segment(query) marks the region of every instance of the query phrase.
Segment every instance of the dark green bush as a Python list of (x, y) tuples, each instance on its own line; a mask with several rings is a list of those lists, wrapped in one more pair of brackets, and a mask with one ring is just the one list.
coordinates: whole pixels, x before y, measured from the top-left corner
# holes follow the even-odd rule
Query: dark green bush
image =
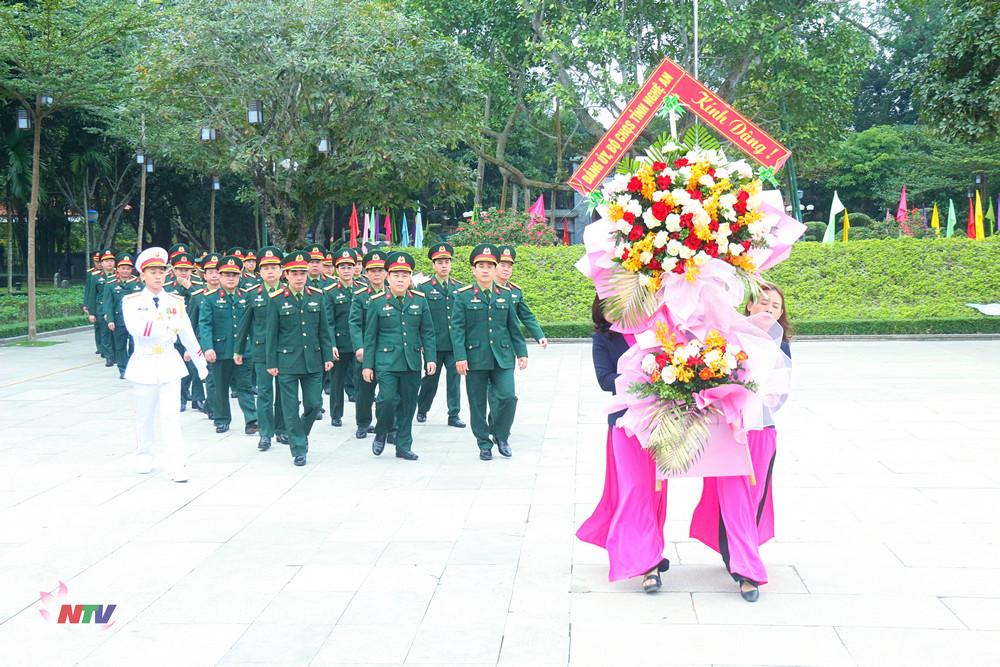
[(821, 241), (826, 231), (827, 223), (818, 221), (813, 221), (805, 223), (807, 229), (801, 240), (806, 241)]

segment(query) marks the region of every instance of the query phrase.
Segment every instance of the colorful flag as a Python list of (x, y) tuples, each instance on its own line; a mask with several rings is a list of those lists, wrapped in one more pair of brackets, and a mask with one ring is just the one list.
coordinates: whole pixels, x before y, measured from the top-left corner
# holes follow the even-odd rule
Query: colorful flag
[(410, 243), (408, 228), (408, 222), (404, 210), (402, 221), (401, 246), (404, 247), (408, 247)]
[(378, 242), (379, 228), (378, 230), (379, 223), (378, 214), (374, 207), (372, 207), (371, 220), (371, 242)]
[(563, 222), (563, 245), (570, 246), (570, 239), (569, 230), (568, 219), (564, 217)]
[[(986, 219), (990, 221), (989, 228), (991, 236), (995, 234), (997, 230), (997, 219), (992, 200), (990, 199), (989, 208), (986, 214)], [(1000, 202), (1000, 198), (998, 198), (998, 202)]]
[(535, 202), (528, 210), (529, 215), (533, 216), (537, 216), (544, 219), (545, 215), (544, 200), (543, 195), (539, 195), (538, 199)]
[(921, 221), (924, 228), (926, 230), (929, 228), (928, 225), (926, 208), (924, 205), (921, 209)]
[(980, 193), (977, 189), (975, 199), (975, 240), (984, 240), (984, 219), (982, 203)]
[(419, 248), (423, 248), (423, 240), (422, 217), (420, 209), (418, 208), (415, 219), (414, 247)]
[(934, 231), (936, 237), (940, 237), (940, 223), (938, 206), (936, 202), (934, 202), (931, 220), (931, 227)]
[(968, 214), (966, 234), (968, 238), (975, 239), (976, 235), (975, 227), (974, 208), (974, 203), (970, 192), (968, 204)]
[(390, 210), (387, 209), (386, 217), (384, 223), (384, 230), (386, 244), (387, 243), (391, 245), (392, 241), (392, 231)]
[(362, 247), (366, 253), (367, 252), (366, 247), (367, 242), (369, 242), (370, 238), (370, 219), (368, 211), (364, 215), (364, 223), (362, 239)]
[(835, 216), (846, 209), (840, 200), (837, 191), (835, 190), (832, 201), (828, 225), (824, 234), (822, 241), (824, 243), (834, 243), (835, 239)]
[(902, 233), (909, 236), (913, 235), (912, 229), (909, 227), (908, 220), (909, 214), (907, 208), (905, 184), (901, 191), (901, 195), (896, 215), (896, 221), (899, 223)]
[(953, 237), (955, 228), (957, 221), (957, 216), (953, 200), (949, 198), (949, 207), (947, 219), (946, 233), (946, 237), (949, 238)]
[(356, 205), (352, 204), (352, 211), (349, 223), (350, 237), (349, 244), (351, 248), (356, 248), (358, 244), (358, 237), (360, 233)]
[(849, 215), (846, 207), (844, 211), (843, 222), (843, 242), (848, 242), (848, 236), (850, 228)]

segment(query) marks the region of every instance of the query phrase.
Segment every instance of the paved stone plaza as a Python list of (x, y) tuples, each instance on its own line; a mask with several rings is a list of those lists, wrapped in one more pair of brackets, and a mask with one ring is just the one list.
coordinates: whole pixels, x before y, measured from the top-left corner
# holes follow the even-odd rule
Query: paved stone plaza
[[(285, 447), (259, 454), (235, 409), (234, 430), (220, 437), (200, 412), (181, 415), (190, 455), (190, 484), (174, 484), (163, 474), (135, 475), (128, 456), (133, 443), (131, 387), (96, 359), (91, 334), (77, 333), (51, 348), (0, 347), (0, 661), (1, 665), (285, 665), (380, 664), (625, 665), (1000, 665), (1000, 341), (801, 342), (793, 345), (796, 387), (780, 416), (775, 488), (777, 539), (762, 549), (771, 579), (757, 605), (742, 601), (715, 552), (687, 538), (688, 521), (700, 490), (700, 479), (670, 483), (666, 552), (672, 563), (660, 595), (646, 596), (636, 580), (609, 584), (604, 552), (575, 540), (574, 531), (594, 506), (603, 485), (605, 419), (587, 344), (532, 345), (529, 370), (516, 373), (520, 398), (510, 460), (479, 461), (471, 432), (444, 427), (443, 394), (426, 424), (414, 425), (416, 463), (371, 455), (369, 441), (354, 440), (352, 410), (341, 429), (317, 422), (306, 468), (295, 468)], [(60, 580), (68, 585), (67, 603), (116, 605), (112, 627), (47, 624), (40, 616), (39, 591), (52, 591)]]

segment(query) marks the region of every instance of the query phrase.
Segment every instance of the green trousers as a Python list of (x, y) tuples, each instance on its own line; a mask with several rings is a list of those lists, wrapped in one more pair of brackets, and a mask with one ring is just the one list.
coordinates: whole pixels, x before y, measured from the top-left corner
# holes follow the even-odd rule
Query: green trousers
[(395, 446), (398, 452), (409, 451), (412, 447), (412, 424), (417, 405), (417, 397), (420, 385), (420, 371), (390, 371), (378, 374), (378, 398), (375, 405), (377, 420), (375, 428), (376, 437), (382, 437), (391, 431), (396, 430)]
[(356, 400), (357, 388), (357, 380), (359, 376), (358, 364), (352, 352), (347, 361), (347, 368), (345, 371), (345, 391), (348, 398), (352, 400)]
[(460, 408), (461, 376), (456, 372), (454, 352), (450, 350), (437, 352), (436, 358), (437, 370), (434, 375), (424, 375), (421, 381), (418, 397), (417, 408), (419, 413), (425, 413), (429, 412), (436, 394), (440, 378), (447, 371), (446, 390), (448, 418), (459, 417)]
[(487, 450), (492, 449), (491, 430), (487, 422), (487, 404), (489, 403), (492, 420), (492, 433), (499, 440), (508, 440), (512, 425), (517, 401), (514, 391), (514, 369), (495, 368), (488, 370), (469, 370), (466, 376), (466, 385), (470, 409), (471, 427), (480, 449)]
[(362, 365), (355, 363), (356, 375), (356, 399), (355, 403), (356, 423), (358, 429), (365, 428), (371, 425), (373, 416), (372, 410), (378, 379), (371, 383), (365, 382), (361, 376)]
[(107, 327), (107, 323), (100, 315), (95, 323), (95, 333), (98, 349), (104, 359), (110, 361), (115, 361), (112, 333)]
[(334, 365), (329, 374), (330, 395), (329, 400), (329, 410), (331, 418), (341, 419), (344, 415), (345, 391), (347, 380), (355, 370), (353, 354), (341, 350), (341, 358)]
[(237, 394), (238, 402), (246, 423), (257, 421), (256, 408), (250, 385), (251, 370), (246, 364), (238, 365), (231, 359), (218, 359), (213, 365), (215, 372), (213, 409), (214, 422), (216, 426), (230, 424), (232, 419), (230, 404), (230, 387), (234, 389)]
[[(322, 406), (323, 372), (298, 374), (283, 372), (278, 372), (277, 382), (284, 422), (288, 437), (292, 456), (305, 455), (308, 450), (307, 438)], [(299, 414), (299, 392), (301, 386), (303, 412)]]
[(111, 334), (113, 349), (114, 360), (120, 371), (124, 371), (132, 352), (132, 340), (124, 324), (120, 325), (116, 324), (116, 329)]
[(256, 398), (256, 411), (260, 436), (270, 438), (277, 434), (286, 434), (281, 402), (278, 396), (277, 387), (277, 380), (267, 373), (265, 363), (255, 363), (254, 367), (256, 375), (258, 392)]

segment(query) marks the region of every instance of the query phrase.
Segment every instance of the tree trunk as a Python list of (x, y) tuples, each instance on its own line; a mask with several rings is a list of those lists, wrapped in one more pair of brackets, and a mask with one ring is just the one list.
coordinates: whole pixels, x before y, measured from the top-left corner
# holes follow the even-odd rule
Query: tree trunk
[(215, 191), (213, 187), (210, 192), (210, 252), (216, 252), (215, 215)]
[[(483, 194), (485, 175), (485, 159), (480, 155), (477, 165), (477, 174), (474, 204), (473, 210), (478, 211), (482, 210), (483, 204)], [(489, 128), (489, 123), (491, 112), (491, 95), (487, 95), (486, 98), (484, 116), (484, 126)]]
[(259, 206), (259, 202), (254, 205), (254, 227), (255, 231), (256, 245), (257, 249), (263, 248), (261, 241), (261, 230), (260, 223)]
[(518, 202), (519, 188), (517, 184), (513, 183), (511, 187), (511, 203), (510, 210), (514, 212), (518, 211)]
[(499, 207), (502, 212), (506, 206), (506, 200), (510, 178), (509, 177), (509, 173), (505, 171), (502, 171), (502, 190), (500, 200), (500, 205)]
[(35, 239), (40, 181), (40, 143), (42, 124), (38, 99), (36, 98), (34, 118), (35, 123), (34, 128), (31, 192), (30, 196), (27, 237), (27, 273), (28, 305), (27, 319), (29, 340), (35, 340), (37, 336), (37, 311)]

